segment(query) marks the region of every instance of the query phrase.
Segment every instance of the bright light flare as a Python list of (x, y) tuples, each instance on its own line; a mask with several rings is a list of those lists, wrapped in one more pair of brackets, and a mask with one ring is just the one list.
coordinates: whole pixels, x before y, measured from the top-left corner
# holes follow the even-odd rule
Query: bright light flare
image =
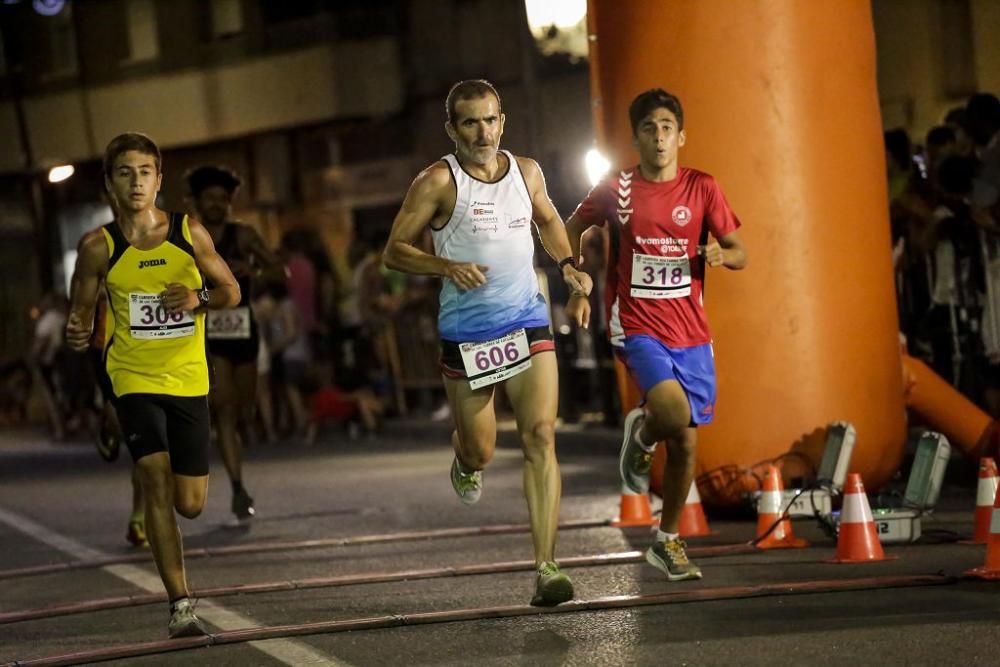
[(50, 183), (57, 183), (65, 180), (71, 177), (75, 173), (75, 168), (71, 165), (61, 165), (52, 168), (49, 172), (48, 179)]
[(611, 167), (610, 162), (596, 149), (592, 148), (586, 153), (585, 160), (585, 167), (592, 187), (597, 185)]
[(587, 10), (587, 0), (525, 0), (525, 4), (528, 23), (532, 32), (536, 34), (552, 26), (564, 30), (574, 27), (585, 18)]

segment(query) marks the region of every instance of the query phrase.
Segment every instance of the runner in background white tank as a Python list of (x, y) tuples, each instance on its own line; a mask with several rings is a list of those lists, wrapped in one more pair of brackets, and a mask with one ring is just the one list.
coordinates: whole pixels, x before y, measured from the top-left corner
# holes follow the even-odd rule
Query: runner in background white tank
[(454, 155), (443, 156), (455, 180), (457, 190), (455, 207), (447, 223), (439, 229), (431, 228), (435, 252), (439, 257), (489, 266), (486, 284), (473, 290), (460, 291), (452, 281), (445, 280), (440, 295), (439, 329), (442, 339), (460, 342), (475, 342), (496, 338), (516, 329), (549, 325), (548, 307), (540, 293), (533, 262), (534, 246), (531, 229), (532, 206), (525, 182), (514, 156), (507, 151), (501, 150), (510, 164), (507, 174), (497, 182), (489, 183), (478, 180), (465, 172)]

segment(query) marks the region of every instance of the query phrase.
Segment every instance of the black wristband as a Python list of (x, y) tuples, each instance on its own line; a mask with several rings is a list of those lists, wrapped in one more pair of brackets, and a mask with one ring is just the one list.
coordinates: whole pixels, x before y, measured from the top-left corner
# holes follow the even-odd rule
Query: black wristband
[(579, 268), (575, 257), (571, 255), (563, 259), (558, 262), (558, 267), (560, 271), (568, 264), (572, 266), (575, 269)]

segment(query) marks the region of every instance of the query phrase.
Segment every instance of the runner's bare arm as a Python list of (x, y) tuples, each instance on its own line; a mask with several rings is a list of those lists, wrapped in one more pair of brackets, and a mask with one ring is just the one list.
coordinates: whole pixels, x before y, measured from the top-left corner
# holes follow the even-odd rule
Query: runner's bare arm
[(574, 212), (566, 222), (565, 228), (570, 245), (574, 256), (582, 263), (582, 237), (595, 226), (584, 221)]
[[(585, 222), (574, 213), (570, 217), (565, 224), (567, 236), (574, 256), (583, 264), (582, 250), (582, 237), (593, 226)], [(566, 306), (565, 312), (568, 319), (583, 328), (588, 328), (591, 314), (590, 298), (582, 296), (572, 296)]]
[(422, 171), (413, 182), (395, 219), (382, 258), (384, 265), (388, 268), (412, 274), (435, 275), (451, 280), (459, 289), (470, 290), (485, 284), (488, 267), (471, 263), (458, 262), (426, 253), (415, 246), (423, 231), (437, 218), (445, 218), (451, 213), (445, 208), (452, 186), (448, 165), (438, 162)]
[[(197, 266), (211, 281), (215, 288), (208, 290), (209, 298), (207, 309), (219, 309), (233, 307), (239, 304), (241, 296), (239, 286), (228, 265), (216, 251), (210, 235), (201, 223), (189, 217), (189, 227)], [(169, 285), (161, 295), (163, 306), (170, 312), (193, 311), (201, 305), (196, 291), (178, 283)]]
[[(578, 257), (579, 253), (573, 251), (565, 226), (550, 199), (547, 193), (543, 174), (537, 163), (529, 158), (517, 157), (518, 164), (524, 177), (532, 202), (533, 219), (538, 229), (540, 239), (548, 254), (558, 262), (568, 257)], [(572, 294), (588, 295), (592, 288), (591, 277), (567, 262), (561, 268), (563, 277)]]
[(698, 246), (698, 254), (703, 256), (710, 267), (724, 266), (732, 270), (739, 270), (745, 268), (747, 261), (747, 256), (745, 246), (737, 231), (733, 231), (721, 238), (716, 242), (711, 242), (704, 246)]
[(70, 289), (70, 310), (66, 327), (66, 342), (73, 350), (82, 351), (87, 349), (92, 333), (101, 282), (106, 274), (109, 258), (106, 240), (102, 231), (98, 229), (86, 234), (78, 244), (78, 253)]

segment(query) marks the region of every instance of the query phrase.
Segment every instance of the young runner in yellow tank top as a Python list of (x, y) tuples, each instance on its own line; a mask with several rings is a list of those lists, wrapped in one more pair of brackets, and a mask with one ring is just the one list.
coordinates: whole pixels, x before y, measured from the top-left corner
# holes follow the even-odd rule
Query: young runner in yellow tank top
[[(113, 222), (82, 237), (71, 287), (71, 309), (65, 339), (74, 350), (86, 350), (92, 335), (99, 288), (103, 279), (108, 295), (108, 333), (104, 349), (105, 367), (110, 377), (125, 441), (135, 462), (144, 493), (148, 539), (172, 607), (168, 631), (172, 638), (206, 633), (188, 598), (182, 546), (174, 510), (187, 518), (197, 518), (205, 503), (208, 479), (209, 416), (208, 409), (209, 372), (205, 349), (204, 310), (231, 307), (240, 302), (240, 288), (228, 267), (215, 250), (210, 236), (198, 221), (157, 209), (154, 202), (162, 181), (160, 150), (148, 136), (131, 132), (114, 138), (105, 150), (105, 184), (117, 214)], [(216, 286), (205, 290), (202, 273)]]

